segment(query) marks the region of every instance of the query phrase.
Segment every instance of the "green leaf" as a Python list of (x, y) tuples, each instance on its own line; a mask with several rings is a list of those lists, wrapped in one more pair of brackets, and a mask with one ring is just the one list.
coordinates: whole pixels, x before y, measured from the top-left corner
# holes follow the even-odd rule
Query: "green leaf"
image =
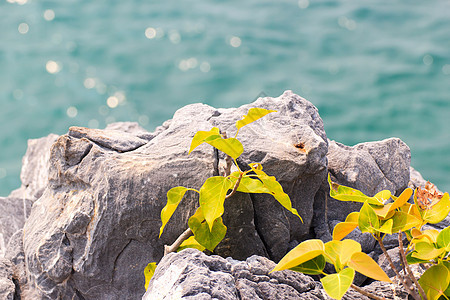
[(179, 186), (171, 189), (167, 192), (167, 202), (166, 206), (162, 209), (161, 214), (162, 225), (160, 228), (159, 238), (162, 234), (165, 226), (172, 216), (183, 197), (185, 193), (189, 190), (197, 191), (194, 189), (187, 188), (185, 187)]
[(242, 120), (237, 121), (236, 123), (236, 127), (238, 131), (243, 127), (259, 119), (272, 112), (277, 112), (274, 110), (269, 110), (261, 108), (250, 108), (247, 114), (243, 116)]
[(177, 250), (177, 252), (181, 251), (187, 248), (194, 248), (199, 250), (200, 251), (204, 251), (205, 249), (205, 247), (200, 244), (195, 238), (194, 236), (190, 236), (188, 239), (184, 240)]
[(426, 260), (430, 260), (435, 258), (439, 256), (446, 251), (445, 250), (444, 248), (436, 249), (432, 243), (424, 242), (419, 242), (415, 244), (415, 249), (416, 251), (412, 253), (412, 257), (421, 259)]
[(227, 192), (232, 186), (232, 182), (228, 178), (220, 176), (215, 176), (207, 179), (203, 185), (200, 189), (200, 195), (199, 200), (202, 211), (206, 221), (212, 231), (213, 221), (220, 217), (221, 217), (224, 211), (224, 203)]
[(420, 226), (421, 222), (421, 220), (417, 218), (415, 217), (417, 216), (401, 211), (396, 211), (394, 215), (393, 215), (391, 219), (393, 220), (392, 232), (396, 233), (396, 232), (409, 230), (411, 228)]
[(218, 244), (222, 241), (226, 234), (227, 228), (223, 223), (222, 218), (220, 217), (213, 221), (213, 225), (211, 230), (206, 222), (201, 208), (198, 208), (195, 214), (191, 216), (188, 222), (189, 227), (193, 231), (195, 239), (198, 243), (206, 248), (212, 252)]
[(242, 145), (240, 141), (235, 138), (229, 138), (225, 139), (224, 140), (222, 136), (217, 137), (213, 136), (211, 136), (203, 141), (207, 143), (228, 155), (234, 159), (236, 159), (242, 154), (244, 150)]
[(145, 268), (144, 270), (145, 282), (145, 288), (147, 291), (151, 278), (153, 277), (155, 270), (157, 266), (157, 265), (154, 261), (153, 263), (149, 263)]
[(354, 269), (360, 273), (366, 276), (374, 279), (380, 281), (392, 282), (387, 275), (375, 261), (369, 256), (363, 252), (358, 252), (353, 254), (348, 262), (348, 266)]
[(350, 201), (359, 202), (363, 203), (367, 201), (371, 204), (378, 205), (383, 205), (383, 202), (376, 198), (367, 196), (360, 191), (359, 190), (348, 187), (332, 182), (329, 173), (328, 176), (328, 180), (330, 187), (330, 196), (335, 199), (342, 201)]
[(331, 298), (336, 299), (341, 299), (347, 291), (351, 285), (354, 279), (355, 271), (351, 268), (347, 268), (342, 270), (336, 274), (327, 275), (320, 280), (326, 292)]
[(247, 193), (270, 193), (270, 192), (260, 180), (256, 179), (247, 176), (243, 176), (241, 180), (240, 184), (238, 187), (237, 191)]
[(384, 203), (391, 197), (391, 192), (388, 190), (383, 190), (374, 195), (374, 196), (379, 202)]
[(393, 222), (393, 220), (392, 219), (388, 219), (382, 224), (378, 230), (380, 232), (388, 234), (392, 234)]
[(295, 267), (320, 255), (324, 253), (325, 248), (323, 242), (318, 239), (310, 239), (312, 240), (307, 240), (301, 243), (285, 255), (279, 262), (271, 272), (283, 270)]
[(410, 252), (406, 255), (406, 259), (409, 265), (410, 264), (426, 263), (430, 263), (429, 262), (428, 260), (424, 260), (417, 258), (413, 257), (412, 254), (416, 252), (410, 251), (412, 252)]
[(362, 207), (360, 211), (358, 222), (359, 227), (362, 233), (368, 232), (373, 233), (375, 233), (379, 228), (380, 227), (379, 220), (376, 214), (373, 209), (368, 203), (369, 202), (365, 202)]
[(332, 233), (333, 240), (340, 240), (347, 236), (349, 234), (358, 226), (358, 223), (356, 222), (343, 222), (336, 224), (333, 230), (333, 235)]
[(450, 227), (447, 227), (444, 229), (438, 234), (437, 239), (437, 244), (439, 248), (445, 248), (446, 252), (450, 251)]
[(219, 128), (215, 127), (214, 127), (209, 131), (200, 131), (196, 132), (191, 142), (190, 148), (189, 150), (189, 154), (197, 147), (201, 144), (205, 142), (206, 139), (212, 137), (217, 138), (221, 138), (220, 132)]
[(326, 262), (326, 261), (323, 255), (320, 255), (316, 257), (297, 266), (290, 268), (290, 270), (303, 273), (306, 274), (313, 275), (317, 275), (322, 274), (323, 269), (324, 269)]
[(263, 172), (257, 165), (251, 164), (252, 171), (254, 172), (261, 181), (266, 189), (270, 192), (267, 193), (274, 196), (274, 197), (282, 206), (295, 215), (299, 217), (302, 222), (303, 222), (302, 218), (301, 218), (296, 209), (292, 207), (291, 201), (289, 197), (283, 190), (282, 186), (278, 182), (274, 176), (270, 176)]
[(449, 194), (445, 193), (439, 202), (438, 202), (434, 205), (428, 210), (424, 210), (418, 209), (421, 211), (423, 220), (424, 220), (429, 223), (434, 224), (441, 222), (449, 213), (450, 211), (450, 203)]
[(440, 264), (439, 265), (435, 265), (426, 270), (419, 280), (419, 283), (422, 287), (426, 295), (429, 300), (437, 300), (440, 296), (444, 294), (449, 285), (450, 281), (450, 274), (448, 269), (444, 265)]
[(329, 242), (325, 243), (325, 256), (328, 262), (335, 266), (336, 271), (340, 271), (344, 267), (345, 267), (350, 259), (354, 253), (361, 251), (361, 245), (357, 242), (351, 239), (347, 239), (343, 241), (333, 240)]

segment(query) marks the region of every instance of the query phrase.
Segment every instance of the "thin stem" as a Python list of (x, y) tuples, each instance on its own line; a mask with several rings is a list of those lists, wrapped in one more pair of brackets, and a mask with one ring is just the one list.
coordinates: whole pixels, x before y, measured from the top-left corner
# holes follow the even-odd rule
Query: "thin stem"
[(393, 263), (391, 258), (387, 252), (387, 251), (379, 235), (375, 235), (375, 237), (379, 244), (381, 249), (385, 255), (385, 256), (389, 263), (391, 267), (394, 271), (399, 279), (402, 279), (402, 277), (397, 269)]
[(236, 191), (239, 185), (244, 174), (242, 171), (239, 175), (239, 176), (233, 188), (233, 189), (230, 194), (226, 195), (225, 199), (227, 199), (231, 197)]
[(402, 260), (403, 264), (406, 269), (410, 279), (412, 280), (418, 289), (422, 298), (422, 299), (427, 300), (427, 298), (423, 289), (413, 274), (406, 259), (406, 256), (403, 247), (402, 234), (401, 230), (398, 235), (399, 248), (400, 252), (400, 256)]
[(173, 244), (169, 246), (165, 245), (164, 250), (164, 256), (172, 252), (175, 252), (183, 242), (185, 240), (194, 233), (192, 231), (190, 228), (188, 228), (181, 234)]
[(366, 291), (359, 287), (353, 284), (351, 284), (351, 287), (358, 292), (363, 295), (368, 297), (372, 299), (379, 300), (385, 300), (385, 298), (379, 297), (371, 293)]

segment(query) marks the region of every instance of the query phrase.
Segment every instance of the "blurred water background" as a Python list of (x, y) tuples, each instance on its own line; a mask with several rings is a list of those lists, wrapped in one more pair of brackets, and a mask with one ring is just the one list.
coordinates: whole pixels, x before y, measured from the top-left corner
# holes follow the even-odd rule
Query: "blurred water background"
[(136, 121), (150, 131), (174, 114), (177, 109), (189, 103), (202, 102), (218, 107), (234, 107), (251, 102), (259, 95), (278, 96), (288, 88), (309, 100), (319, 108), (328, 137), (348, 145), (396, 136), (408, 143), (412, 152), (412, 165), (442, 190), (450, 191), (450, 124), (450, 1), (387, 0), (369, 1), (257, 0), (235, 1), (201, 0), (166, 1), (68, 0), (0, 0), (0, 195), (5, 196), (20, 185), (19, 174), (28, 139), (42, 137), (50, 133), (65, 134), (71, 125), (101, 128), (114, 121)]

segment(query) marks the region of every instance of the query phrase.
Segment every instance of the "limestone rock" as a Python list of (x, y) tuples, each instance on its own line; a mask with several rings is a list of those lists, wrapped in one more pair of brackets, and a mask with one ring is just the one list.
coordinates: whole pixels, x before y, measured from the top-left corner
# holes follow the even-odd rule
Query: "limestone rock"
[(3, 257), (6, 253), (6, 247), (12, 235), (18, 230), (23, 228), (25, 221), (26, 215), (30, 214), (31, 205), (31, 201), (26, 199), (21, 199), (9, 197), (5, 198), (0, 196), (0, 212), (1, 210), (0, 219), (0, 257)]
[(20, 188), (11, 193), (10, 197), (30, 199), (30, 200), (34, 201), (40, 197), (47, 186), (48, 180), (48, 174), (50, 151), (50, 147), (56, 140), (58, 136), (54, 134), (51, 134), (46, 137), (28, 140), (28, 148), (22, 160), (22, 166), (20, 178), (22, 183)]
[[(351, 147), (332, 141), (329, 143), (328, 164), (329, 171), (333, 180), (340, 184), (355, 188), (367, 195), (372, 196), (378, 192), (386, 189), (391, 191), (395, 195), (399, 195), (408, 185), (410, 173), (409, 172), (411, 154), (408, 146), (398, 138), (391, 138), (382, 141), (362, 143)], [(328, 218), (331, 220), (339, 220), (344, 221), (346, 216), (351, 212), (359, 210), (362, 204), (358, 203), (343, 202), (328, 198)]]
[(277, 98), (260, 98), (252, 104), (243, 106), (237, 109), (229, 109), (219, 110), (220, 114), (210, 120), (214, 125), (218, 126), (230, 136), (235, 136), (235, 122), (245, 115), (250, 107), (257, 107), (275, 110), (278, 112), (269, 114), (260, 120), (249, 125), (240, 130), (238, 137), (243, 143), (244, 152), (238, 160), (241, 169), (248, 169), (247, 163), (258, 162), (262, 164), (266, 173), (276, 177), (290, 197), (294, 207), (298, 209), (304, 223), (276, 203), (271, 195), (265, 194), (251, 194), (255, 213), (257, 229), (267, 247), (270, 257), (276, 261), (282, 258), (287, 251), (290, 241), (295, 240), (301, 241), (309, 237), (313, 215), (314, 197), (327, 173), (327, 140), (322, 121), (316, 108), (308, 101), (287, 90), (283, 95)]
[(11, 263), (7, 260), (3, 258), (0, 258), (0, 299), (11, 300), (16, 299), (15, 296), (15, 284), (14, 284), (12, 276)]
[(144, 293), (142, 271), (148, 262), (159, 261), (163, 253), (163, 245), (172, 243), (186, 227), (188, 219), (199, 205), (196, 193), (188, 192), (159, 239), (160, 212), (166, 201), (166, 193), (172, 187), (181, 185), (198, 189), (208, 177), (220, 174), (219, 161), (223, 159), (210, 145), (201, 145), (188, 156), (188, 151), (192, 137), (198, 130), (209, 130), (215, 125), (232, 136), (234, 123), (253, 106), (279, 110), (240, 130), (238, 138), (243, 142), (245, 152), (238, 162), (243, 169), (249, 161), (262, 163), (265, 171), (278, 179), (303, 218), (304, 223), (284, 209), (269, 195), (236, 195), (229, 199), (224, 221), (229, 228), (226, 238), (217, 248), (216, 254), (242, 259), (254, 254), (267, 255), (278, 261), (284, 254), (293, 240), (301, 241), (309, 236), (313, 216), (314, 198), (327, 173), (327, 141), (322, 122), (315, 107), (309, 102), (289, 91), (277, 98), (261, 98), (251, 104), (235, 109), (217, 109), (201, 104), (189, 105), (177, 111), (172, 119), (152, 133), (146, 134), (135, 125), (119, 124), (104, 130), (71, 127), (68, 134), (59, 137), (51, 148), (48, 185), (41, 197), (34, 204), (24, 229), (24, 249), (30, 286), (41, 293), (39, 297), (62, 298), (83, 297), (87, 299), (138, 298)]
[(218, 256), (208, 256), (195, 249), (187, 249), (177, 253), (172, 253), (164, 257), (159, 264), (146, 292), (142, 300), (173, 299), (249, 299), (327, 299), (311, 277), (288, 270), (269, 274), (276, 264), (264, 257), (256, 256), (250, 257), (244, 261), (237, 261), (230, 258), (226, 259)]

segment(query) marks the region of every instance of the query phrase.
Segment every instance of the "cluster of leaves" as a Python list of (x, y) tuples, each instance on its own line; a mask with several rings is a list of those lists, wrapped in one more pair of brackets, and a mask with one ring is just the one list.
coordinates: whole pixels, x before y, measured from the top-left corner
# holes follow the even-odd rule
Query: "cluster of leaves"
[[(185, 248), (196, 248), (202, 251), (206, 249), (213, 251), (226, 235), (227, 228), (223, 222), (224, 204), (226, 199), (232, 196), (235, 192), (254, 193), (266, 193), (271, 195), (284, 207), (302, 220), (296, 209), (292, 207), (291, 199), (283, 190), (276, 178), (265, 173), (260, 163), (249, 163), (249, 170), (243, 171), (239, 168), (236, 160), (244, 151), (242, 144), (236, 137), (241, 128), (275, 111), (258, 108), (251, 108), (243, 118), (236, 122), (236, 135), (231, 138), (226, 138), (226, 134), (221, 134), (219, 128), (214, 127), (209, 131), (198, 131), (194, 136), (190, 145), (189, 154), (201, 144), (206, 143), (226, 154), (229, 164), (233, 161), (237, 171), (231, 173), (226, 171), (224, 176), (214, 176), (207, 179), (199, 190), (180, 186), (172, 188), (167, 192), (167, 203), (161, 212), (161, 218), (160, 237), (165, 227), (186, 193), (192, 191), (199, 194), (199, 206), (194, 215), (189, 218), (186, 237), (179, 246), (174, 247), (179, 251)], [(144, 270), (147, 288), (150, 279), (156, 267), (156, 263), (150, 263)], [(228, 165), (227, 170), (231, 170), (231, 165)]]
[[(408, 266), (404, 266), (404, 271), (416, 286), (420, 293), (422, 298), (433, 300), (442, 296), (447, 299), (450, 295), (450, 226), (440, 231), (434, 229), (421, 230), (426, 223), (435, 224), (443, 220), (450, 211), (449, 193), (442, 194), (436, 191), (435, 187), (430, 184), (425, 189), (417, 188), (414, 193), (414, 203), (408, 202), (414, 192), (409, 187), (403, 191), (400, 196), (396, 197), (388, 190), (384, 190), (371, 197), (367, 196), (358, 190), (335, 183), (328, 177), (330, 188), (330, 196), (338, 200), (359, 202), (363, 204), (359, 212), (350, 213), (346, 218), (345, 222), (338, 223), (333, 230), (333, 240), (324, 244), (319, 240), (309, 240), (302, 243), (292, 250), (278, 263), (273, 271), (290, 269), (308, 274), (321, 274), (326, 275), (321, 280), (325, 290), (332, 298), (340, 299), (352, 284), (355, 270), (367, 276), (377, 280), (390, 282), (389, 278), (372, 259), (360, 251), (361, 247), (357, 242), (349, 240), (340, 241), (358, 227), (362, 233), (370, 233), (379, 243), (386, 256), (388, 256), (382, 241), (384, 236), (399, 233), (400, 253), (405, 264), (413, 264), (422, 263), (428, 268), (422, 275), (418, 282), (413, 275)], [(323, 272), (325, 261), (334, 264), (337, 273), (328, 275)], [(402, 232), (408, 237), (409, 243), (406, 250), (402, 249)], [(392, 264), (397, 276), (402, 276)], [(416, 298), (421, 299), (416, 292)]]

